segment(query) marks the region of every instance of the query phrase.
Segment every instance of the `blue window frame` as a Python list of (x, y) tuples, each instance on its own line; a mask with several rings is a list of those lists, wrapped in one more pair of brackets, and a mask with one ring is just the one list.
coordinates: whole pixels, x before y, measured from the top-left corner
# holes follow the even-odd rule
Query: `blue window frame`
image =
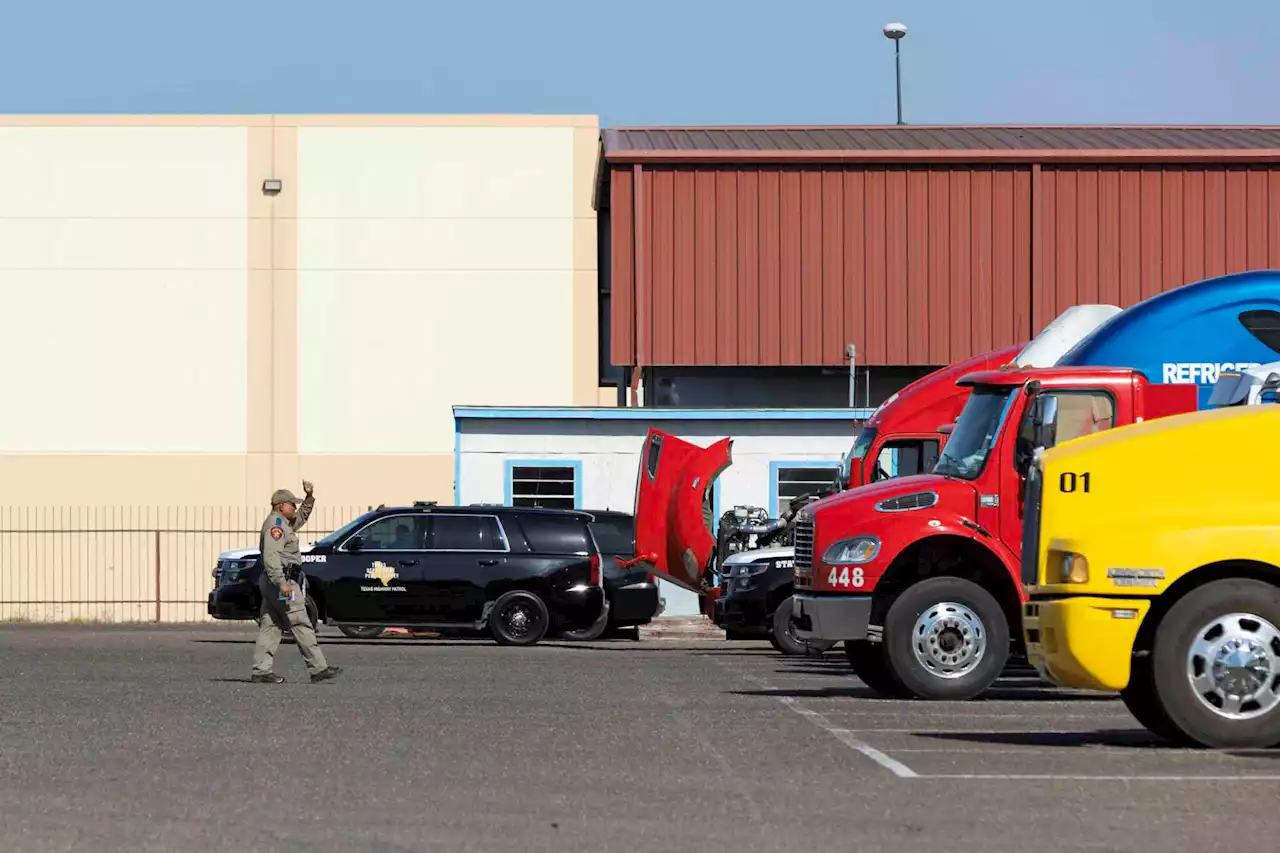
[(505, 504), (511, 506), (537, 507), (559, 509), (582, 509), (582, 464), (580, 459), (540, 459), (536, 460), (507, 460), (505, 464)]

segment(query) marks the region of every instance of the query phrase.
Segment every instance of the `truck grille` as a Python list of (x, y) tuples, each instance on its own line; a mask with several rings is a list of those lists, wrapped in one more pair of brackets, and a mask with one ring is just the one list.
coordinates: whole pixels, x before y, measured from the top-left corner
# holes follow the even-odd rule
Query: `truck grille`
[(812, 564), (814, 541), (814, 524), (812, 515), (799, 514), (794, 524), (794, 531), (795, 567), (798, 575), (802, 569), (806, 576), (811, 569)]
[(1027, 476), (1022, 532), (1021, 569), (1022, 583), (1026, 586), (1036, 585), (1037, 573), (1043, 481), (1040, 465), (1033, 465)]

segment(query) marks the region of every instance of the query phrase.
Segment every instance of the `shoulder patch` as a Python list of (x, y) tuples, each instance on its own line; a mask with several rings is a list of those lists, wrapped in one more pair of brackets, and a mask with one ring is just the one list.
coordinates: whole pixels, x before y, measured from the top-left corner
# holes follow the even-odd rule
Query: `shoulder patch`
[(283, 532), (282, 528), (279, 526), (272, 526), (269, 532), (270, 535), (273, 539), (278, 540), (282, 538)]

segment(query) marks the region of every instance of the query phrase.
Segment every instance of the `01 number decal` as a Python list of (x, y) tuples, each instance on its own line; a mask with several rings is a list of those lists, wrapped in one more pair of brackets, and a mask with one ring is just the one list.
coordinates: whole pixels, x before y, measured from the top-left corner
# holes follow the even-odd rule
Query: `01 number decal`
[(1082, 491), (1086, 493), (1090, 492), (1090, 472), (1079, 473), (1071, 472), (1064, 472), (1060, 475), (1059, 482), (1059, 488), (1061, 492), (1068, 493), (1072, 493), (1078, 490)]
[(859, 588), (864, 585), (864, 571), (861, 567), (851, 569), (847, 566), (838, 570), (833, 567), (830, 571), (827, 582), (830, 587)]

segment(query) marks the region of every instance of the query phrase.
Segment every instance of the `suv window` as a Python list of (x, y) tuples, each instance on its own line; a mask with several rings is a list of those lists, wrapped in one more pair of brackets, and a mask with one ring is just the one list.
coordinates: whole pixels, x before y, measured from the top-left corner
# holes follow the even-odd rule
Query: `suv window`
[(589, 525), (602, 554), (629, 556), (634, 555), (634, 519), (630, 516), (602, 516)]
[(593, 550), (589, 540), (586, 522), (578, 518), (528, 515), (521, 518), (521, 525), (532, 550), (539, 553), (560, 554), (591, 554)]
[(396, 515), (382, 518), (370, 524), (359, 532), (365, 550), (422, 550), (424, 541), (422, 517), (413, 515)]
[(490, 516), (451, 514), (429, 514), (429, 531), (426, 541), (428, 550), (457, 551), (508, 551), (506, 539), (496, 517)]

